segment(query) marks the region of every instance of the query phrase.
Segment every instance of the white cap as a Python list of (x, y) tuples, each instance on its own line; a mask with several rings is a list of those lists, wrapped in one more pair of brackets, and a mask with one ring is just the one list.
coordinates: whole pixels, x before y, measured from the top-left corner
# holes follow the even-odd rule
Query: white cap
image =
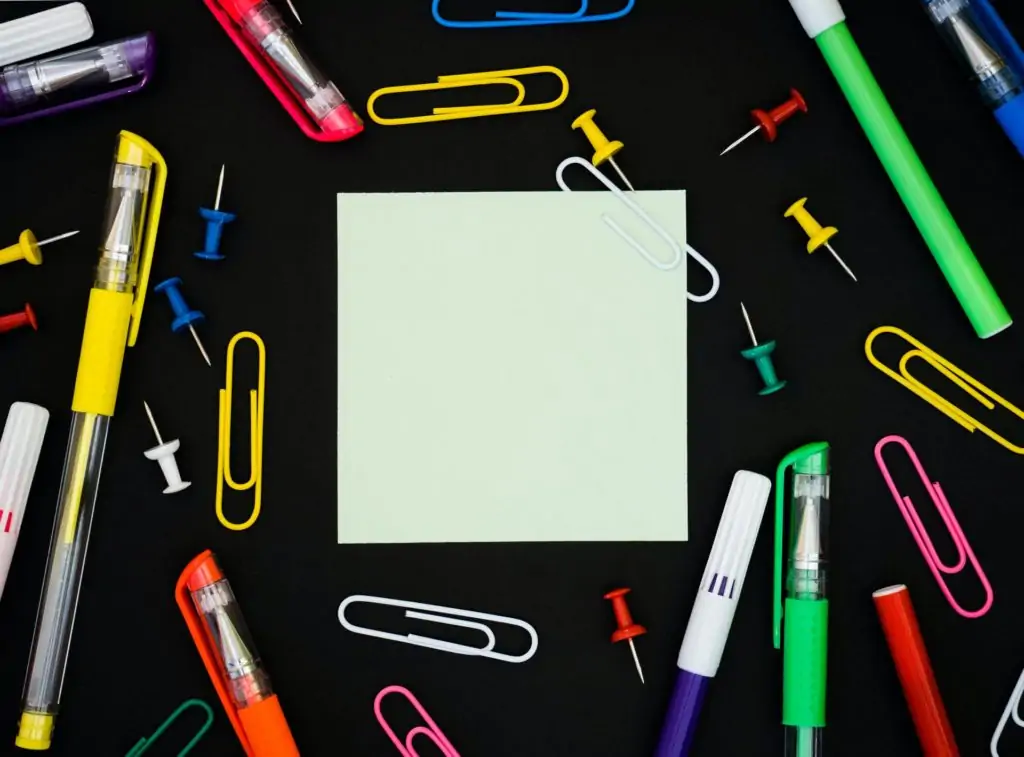
[(815, 38), (828, 29), (845, 21), (845, 14), (838, 0), (789, 0), (805, 31), (811, 38)]
[(82, 3), (74, 2), (0, 24), (0, 66), (41, 56), (47, 53), (67, 47), (89, 39), (93, 36), (93, 27), (90, 16)]
[(687, 628), (677, 662), (679, 668), (706, 677), (713, 677), (718, 669), (761, 524), (771, 488), (771, 481), (763, 475), (741, 470), (735, 474)]
[(33, 480), (49, 417), (48, 410), (32, 403), (16, 402), (11, 405), (0, 441), (0, 522), (0, 594), (5, 585)]

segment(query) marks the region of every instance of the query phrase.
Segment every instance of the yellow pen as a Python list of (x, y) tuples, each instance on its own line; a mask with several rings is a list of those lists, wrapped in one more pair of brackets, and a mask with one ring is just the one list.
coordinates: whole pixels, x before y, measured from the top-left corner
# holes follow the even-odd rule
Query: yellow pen
[(32, 750), (46, 750), (50, 746), (55, 717), (58, 709), (110, 421), (113, 416), (126, 346), (135, 346), (150, 271), (167, 175), (165, 160), (146, 140), (122, 130), (118, 140), (98, 264), (89, 302), (72, 406), (73, 416), (43, 587), (36, 620), (32, 650), (24, 690), (16, 747)]

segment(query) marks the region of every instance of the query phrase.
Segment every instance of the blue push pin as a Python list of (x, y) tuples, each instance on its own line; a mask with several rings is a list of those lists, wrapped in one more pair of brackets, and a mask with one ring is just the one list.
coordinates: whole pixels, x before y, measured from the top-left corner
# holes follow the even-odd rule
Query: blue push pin
[(745, 307), (741, 301), (741, 307), (754, 347), (741, 351), (741, 355), (748, 360), (753, 360), (766, 386), (758, 393), (763, 396), (775, 393), (785, 387), (787, 382), (778, 380), (771, 357), (776, 345), (774, 340), (762, 345), (758, 344), (748, 315)]
[(219, 210), (222, 193), (225, 171), (225, 166), (222, 164), (214, 206), (212, 210), (205, 208), (199, 208), (199, 214), (207, 223), (205, 235), (205, 247), (203, 251), (194, 253), (195, 257), (206, 260), (222, 260), (226, 257), (219, 252), (223, 226), (235, 220), (237, 215)]
[(191, 333), (206, 363), (212, 367), (209, 357), (192, 324), (205, 321), (205, 316), (201, 311), (191, 310), (185, 301), (179, 289), (183, 281), (177, 276), (163, 281), (154, 288), (154, 292), (164, 292), (167, 296), (175, 317), (171, 324), (172, 332), (177, 333), (187, 326)]

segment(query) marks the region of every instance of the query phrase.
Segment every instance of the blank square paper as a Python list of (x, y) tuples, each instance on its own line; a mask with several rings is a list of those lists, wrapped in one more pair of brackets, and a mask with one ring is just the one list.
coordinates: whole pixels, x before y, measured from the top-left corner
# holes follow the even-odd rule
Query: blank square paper
[[(660, 260), (672, 259), (663, 241), (609, 192), (554, 192), (523, 193), (345, 194), (338, 197), (339, 266), (338, 543), (628, 541), (679, 541), (687, 539), (686, 262), (670, 272), (655, 269), (600, 219), (607, 212)], [(683, 245), (686, 241), (685, 191), (637, 192), (633, 198)]]

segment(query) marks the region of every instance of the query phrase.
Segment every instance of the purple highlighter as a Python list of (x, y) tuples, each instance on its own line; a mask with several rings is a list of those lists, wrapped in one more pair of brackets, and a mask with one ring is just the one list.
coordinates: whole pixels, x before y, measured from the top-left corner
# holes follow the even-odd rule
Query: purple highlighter
[(7, 66), (0, 71), (0, 126), (10, 125), (108, 100), (138, 91), (148, 84), (153, 70), (155, 54), (155, 38), (150, 32), (51, 57)]
[(685, 634), (677, 664), (679, 671), (664, 723), (655, 757), (685, 757), (689, 753), (704, 698), (709, 684), (718, 670), (771, 489), (771, 481), (762, 475), (742, 470), (735, 474), (728, 497)]

